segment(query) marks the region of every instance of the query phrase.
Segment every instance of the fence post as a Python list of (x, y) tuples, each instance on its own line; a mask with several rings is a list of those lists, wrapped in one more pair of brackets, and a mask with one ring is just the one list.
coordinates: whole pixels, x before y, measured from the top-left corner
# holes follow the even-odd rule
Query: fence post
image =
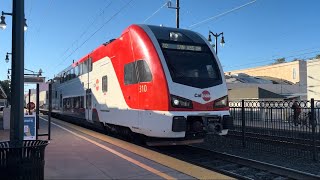
[(242, 145), (245, 149), (246, 146), (245, 139), (245, 104), (243, 99), (242, 101), (241, 110), (242, 128)]
[(312, 125), (312, 129), (313, 145), (312, 143), (313, 147), (313, 160), (316, 161), (317, 161), (317, 156), (318, 156), (317, 152), (316, 141), (316, 132), (315, 134), (316, 126), (315, 118), (314, 114), (315, 116), (314, 102), (314, 98), (311, 98), (311, 116), (309, 124), (311, 121)]

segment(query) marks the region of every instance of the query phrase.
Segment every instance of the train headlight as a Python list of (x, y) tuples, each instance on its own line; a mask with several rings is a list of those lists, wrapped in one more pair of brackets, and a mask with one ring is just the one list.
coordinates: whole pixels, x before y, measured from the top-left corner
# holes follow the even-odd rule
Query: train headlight
[(223, 108), (228, 107), (228, 96), (225, 96), (219, 99), (214, 102), (214, 108)]
[(193, 108), (192, 101), (187, 99), (183, 98), (173, 95), (171, 95), (171, 103), (172, 107), (181, 108), (191, 108), (189, 109)]
[(174, 99), (173, 102), (174, 105), (178, 106), (180, 102), (179, 101), (178, 99)]

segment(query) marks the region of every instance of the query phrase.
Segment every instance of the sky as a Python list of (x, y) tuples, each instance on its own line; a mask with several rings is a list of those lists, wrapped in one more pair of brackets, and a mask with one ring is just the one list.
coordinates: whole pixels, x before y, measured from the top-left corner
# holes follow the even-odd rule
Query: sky
[[(194, 0), (180, 0), (180, 28), (193, 30), (207, 37), (209, 30), (215, 33), (224, 32), (225, 47), (218, 46), (218, 56), (223, 67), (224, 71), (234, 70), (271, 64), (275, 59), (285, 57), (288, 62), (296, 58), (301, 59), (309, 59), (320, 53), (320, 24), (318, 11), (320, 6), (320, 0)], [(44, 77), (51, 78), (68, 66), (96, 48), (103, 43), (120, 36), (122, 31), (131, 24), (144, 24), (161, 25), (169, 27), (176, 27), (175, 10), (167, 8), (165, 4), (169, 0), (25, 0), (25, 18), (27, 19), (28, 29), (25, 33), (25, 68), (35, 71), (42, 69)], [(5, 63), (5, 56), (7, 52), (11, 52), (12, 26), (12, 17), (6, 16), (7, 29), (0, 31), (0, 80), (7, 80), (7, 71), (12, 63)], [(12, 12), (12, 0), (0, 0), (0, 11)], [(175, 0), (171, 0), (173, 6), (175, 6)]]

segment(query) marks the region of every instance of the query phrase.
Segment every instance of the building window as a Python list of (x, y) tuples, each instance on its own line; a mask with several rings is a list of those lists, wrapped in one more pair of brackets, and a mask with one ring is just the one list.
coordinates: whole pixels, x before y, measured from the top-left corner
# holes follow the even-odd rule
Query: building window
[(293, 72), (292, 77), (294, 79), (296, 79), (296, 70), (297, 69), (293, 68)]
[(103, 92), (107, 92), (108, 87), (108, 83), (107, 76), (103, 76), (102, 79), (102, 90)]

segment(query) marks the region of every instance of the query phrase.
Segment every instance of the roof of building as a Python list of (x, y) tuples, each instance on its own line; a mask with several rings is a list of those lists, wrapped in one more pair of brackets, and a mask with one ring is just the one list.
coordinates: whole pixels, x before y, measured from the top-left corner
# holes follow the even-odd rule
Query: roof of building
[(275, 93), (272, 92), (259, 87), (244, 87), (242, 88), (230, 89), (229, 91), (229, 95), (228, 95), (230, 100), (249, 99), (283, 99), (286, 97), (279, 94)]
[(292, 85), (293, 83), (286, 80), (281, 79), (267, 76), (251, 76), (244, 73), (237, 73), (239, 74), (225, 75), (226, 81), (228, 83), (246, 83), (263, 84), (279, 84)]

